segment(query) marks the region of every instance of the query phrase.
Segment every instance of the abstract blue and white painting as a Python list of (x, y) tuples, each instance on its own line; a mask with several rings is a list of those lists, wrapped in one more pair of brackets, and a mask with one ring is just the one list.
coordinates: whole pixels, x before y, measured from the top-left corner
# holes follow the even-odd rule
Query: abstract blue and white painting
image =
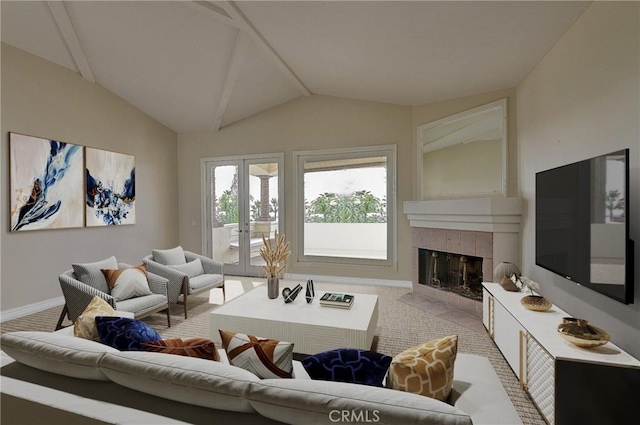
[(80, 227), (84, 226), (83, 189), (83, 155), (81, 146), (62, 142), (14, 133), (10, 133), (11, 231), (18, 231)]
[(105, 226), (131, 224), (135, 223), (135, 156), (86, 147), (86, 226)]

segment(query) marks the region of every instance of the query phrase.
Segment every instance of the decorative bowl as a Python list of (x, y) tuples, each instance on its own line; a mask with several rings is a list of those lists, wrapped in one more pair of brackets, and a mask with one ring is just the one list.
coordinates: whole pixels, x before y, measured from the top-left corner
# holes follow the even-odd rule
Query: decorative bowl
[(549, 310), (552, 306), (552, 303), (547, 299), (541, 296), (537, 295), (526, 295), (521, 300), (521, 304), (526, 308), (533, 311), (539, 311), (541, 312)]
[(582, 348), (591, 348), (606, 344), (610, 339), (610, 335), (604, 330), (593, 325), (589, 325), (587, 320), (568, 317), (564, 317), (562, 323), (558, 325), (557, 330), (566, 340), (575, 345)]

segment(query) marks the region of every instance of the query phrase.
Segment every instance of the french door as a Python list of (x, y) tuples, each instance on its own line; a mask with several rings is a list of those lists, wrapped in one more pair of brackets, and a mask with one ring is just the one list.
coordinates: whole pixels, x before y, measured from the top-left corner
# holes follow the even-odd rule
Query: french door
[(247, 276), (264, 276), (262, 266), (264, 262), (258, 253), (263, 242), (262, 236), (272, 240), (276, 231), (280, 233), (283, 229), (283, 219), (284, 205), (283, 154), (272, 154), (217, 158), (208, 158), (203, 160), (204, 199), (203, 250), (207, 256), (224, 263), (224, 274)]

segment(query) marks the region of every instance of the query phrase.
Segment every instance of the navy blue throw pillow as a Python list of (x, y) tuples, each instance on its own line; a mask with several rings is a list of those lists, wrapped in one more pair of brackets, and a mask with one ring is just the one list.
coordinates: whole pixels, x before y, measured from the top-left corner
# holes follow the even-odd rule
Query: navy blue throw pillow
[(95, 321), (99, 337), (102, 343), (122, 351), (135, 351), (144, 350), (141, 346), (141, 342), (151, 342), (163, 339), (156, 331), (145, 323), (137, 319), (121, 317), (101, 316), (96, 316)]
[(392, 357), (382, 354), (364, 350), (343, 348), (328, 351), (309, 356), (302, 360), (302, 364), (309, 375), (312, 379), (343, 382), (361, 384), (382, 387), (382, 382), (390, 365)]

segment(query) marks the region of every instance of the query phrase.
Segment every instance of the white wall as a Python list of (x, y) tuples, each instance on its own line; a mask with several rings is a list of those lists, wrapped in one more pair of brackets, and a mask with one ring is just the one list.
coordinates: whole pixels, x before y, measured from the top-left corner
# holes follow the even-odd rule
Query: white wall
[(305, 237), (305, 244), (304, 251), (306, 255), (321, 255), (347, 257), (386, 259), (387, 237), (387, 223), (305, 223), (304, 227)]
[(397, 268), (381, 267), (356, 267), (332, 264), (322, 265), (294, 265), (288, 269), (288, 273), (400, 280), (411, 280), (411, 233), (408, 221), (402, 211), (402, 202), (411, 199), (415, 176), (410, 165), (414, 162), (412, 138), (411, 107), (317, 95), (301, 97), (228, 126), (216, 132), (178, 134), (179, 188), (179, 231), (180, 243), (185, 249), (201, 251), (201, 200), (200, 159), (206, 157), (218, 157), (283, 152), (285, 156), (284, 178), (285, 182), (284, 216), (286, 225), (285, 235), (293, 235), (293, 150), (312, 150), (397, 144), (397, 201), (398, 263)]
[[(110, 92), (85, 80), (79, 74), (2, 43), (1, 160), (2, 179), (1, 238), (1, 309), (4, 315), (7, 311), (61, 297), (58, 275), (71, 267), (71, 262), (84, 262), (100, 260), (112, 255), (121, 261), (139, 265), (152, 248), (167, 247), (177, 244), (177, 205), (176, 134)], [(18, 232), (9, 232), (10, 193), (8, 149), (9, 131), (135, 155), (136, 164), (136, 225), (102, 228), (83, 228)]]
[[(610, 332), (612, 341), (640, 359), (640, 131), (639, 127), (640, 107), (640, 35), (639, 28), (640, 4), (636, 2), (595, 2), (517, 88), (518, 132), (520, 159), (520, 178), (526, 206), (523, 229), (523, 273), (541, 284), (540, 292), (560, 307), (574, 316), (586, 319)], [(627, 306), (562, 278), (535, 265), (535, 172), (630, 147), (631, 174), (630, 179), (631, 213), (630, 218), (631, 237), (636, 242), (635, 265), (635, 304)]]
[(431, 198), (475, 196), (502, 196), (502, 140), (489, 140), (459, 145), (455, 145), (423, 154), (423, 195)]

